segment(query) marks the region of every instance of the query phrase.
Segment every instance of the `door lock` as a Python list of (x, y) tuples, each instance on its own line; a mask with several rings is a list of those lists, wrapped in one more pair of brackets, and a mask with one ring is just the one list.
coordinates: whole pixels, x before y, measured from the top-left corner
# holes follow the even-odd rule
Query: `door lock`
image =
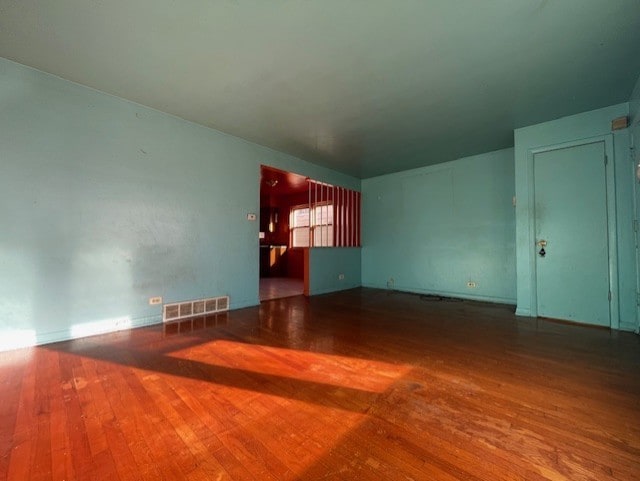
[(535, 243), (540, 247), (540, 249), (538, 253), (540, 257), (545, 257), (546, 253), (545, 248), (547, 244), (547, 241), (543, 239), (540, 240)]

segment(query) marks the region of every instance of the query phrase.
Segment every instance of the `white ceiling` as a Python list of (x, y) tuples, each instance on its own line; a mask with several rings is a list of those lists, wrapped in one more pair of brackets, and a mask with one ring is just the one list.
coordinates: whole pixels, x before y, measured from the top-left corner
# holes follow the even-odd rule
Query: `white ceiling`
[(0, 56), (362, 178), (512, 146), (514, 128), (628, 100), (640, 70), (640, 0), (197, 0), (0, 0)]

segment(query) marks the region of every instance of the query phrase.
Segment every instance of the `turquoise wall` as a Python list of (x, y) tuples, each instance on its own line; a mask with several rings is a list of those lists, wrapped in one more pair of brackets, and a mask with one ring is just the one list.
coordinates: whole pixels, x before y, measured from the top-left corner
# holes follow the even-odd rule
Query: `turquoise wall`
[[(361, 259), (360, 248), (311, 248), (309, 252), (311, 269), (309, 283), (309, 290), (311, 295), (322, 294), (335, 291), (359, 287), (361, 284)], [(339, 278), (342, 274), (343, 278)]]
[[(636, 327), (636, 281), (635, 242), (633, 228), (633, 168), (629, 153), (629, 134), (627, 129), (615, 132), (611, 132), (611, 120), (628, 114), (628, 103), (608, 107), (515, 130), (515, 163), (517, 204), (516, 213), (517, 305), (517, 314), (527, 316), (536, 314), (536, 307), (532, 299), (533, 285), (532, 233), (530, 229), (532, 208), (530, 204), (531, 188), (527, 164), (531, 149), (597, 137), (605, 137), (609, 157), (614, 163), (614, 179), (609, 179), (609, 188), (615, 189), (615, 216), (616, 226), (614, 238), (617, 255), (615, 266), (617, 270), (617, 290), (612, 301), (618, 312), (617, 318), (612, 318), (612, 326), (630, 330)], [(576, 239), (576, 247), (579, 248), (579, 239)]]
[[(637, 169), (640, 174), (640, 77), (639, 77), (631, 96), (629, 103), (630, 121), (630, 143), (633, 148), (632, 161), (632, 169)], [(636, 226), (640, 224), (640, 181), (636, 178), (633, 184), (635, 196), (634, 215), (636, 222)], [(636, 261), (637, 287), (636, 292), (640, 293), (640, 253), (637, 247), (640, 243), (640, 229), (637, 229), (635, 236), (636, 240)], [(636, 332), (640, 332), (640, 295), (637, 300), (637, 313)]]
[[(165, 302), (229, 294), (232, 308), (258, 304), (258, 223), (246, 220), (246, 213), (259, 213), (259, 165), (265, 164), (359, 191), (361, 181), (248, 142), (5, 60), (0, 58), (0, 164), (0, 349), (47, 342), (160, 321), (160, 306), (148, 306), (149, 296), (163, 296)], [(321, 272), (360, 265), (359, 251), (349, 250), (335, 256), (323, 254)], [(352, 271), (348, 282), (359, 282)]]
[[(494, 301), (515, 304), (515, 219), (512, 201), (514, 193), (514, 172), (513, 149), (505, 149), (423, 168), (367, 179), (362, 182), (363, 214), (362, 282), (364, 286), (383, 288), (391, 287), (398, 290)], [(476, 282), (476, 288), (467, 287), (467, 282)]]

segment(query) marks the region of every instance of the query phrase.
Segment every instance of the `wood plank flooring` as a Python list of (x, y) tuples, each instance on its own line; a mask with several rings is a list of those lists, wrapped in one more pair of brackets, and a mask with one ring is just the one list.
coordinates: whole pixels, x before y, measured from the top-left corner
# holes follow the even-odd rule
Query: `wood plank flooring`
[(277, 277), (268, 277), (259, 279), (259, 295), (260, 301), (270, 300), (299, 295), (303, 295), (304, 289), (304, 281), (301, 279)]
[(512, 307), (471, 302), (438, 301), (415, 295), (366, 288), (312, 298), (296, 297), (267, 302), (257, 307), (168, 326), (156, 326), (0, 354), (0, 480), (454, 480), (640, 480), (640, 340), (635, 334), (515, 317)]

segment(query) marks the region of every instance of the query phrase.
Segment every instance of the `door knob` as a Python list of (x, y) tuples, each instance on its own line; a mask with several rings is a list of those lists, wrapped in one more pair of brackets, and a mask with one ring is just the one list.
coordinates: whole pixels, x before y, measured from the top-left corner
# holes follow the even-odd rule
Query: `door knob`
[(540, 249), (538, 253), (540, 257), (545, 257), (546, 253), (545, 248), (547, 244), (547, 241), (543, 239), (541, 239), (536, 242), (536, 244), (539, 248), (540, 246)]

